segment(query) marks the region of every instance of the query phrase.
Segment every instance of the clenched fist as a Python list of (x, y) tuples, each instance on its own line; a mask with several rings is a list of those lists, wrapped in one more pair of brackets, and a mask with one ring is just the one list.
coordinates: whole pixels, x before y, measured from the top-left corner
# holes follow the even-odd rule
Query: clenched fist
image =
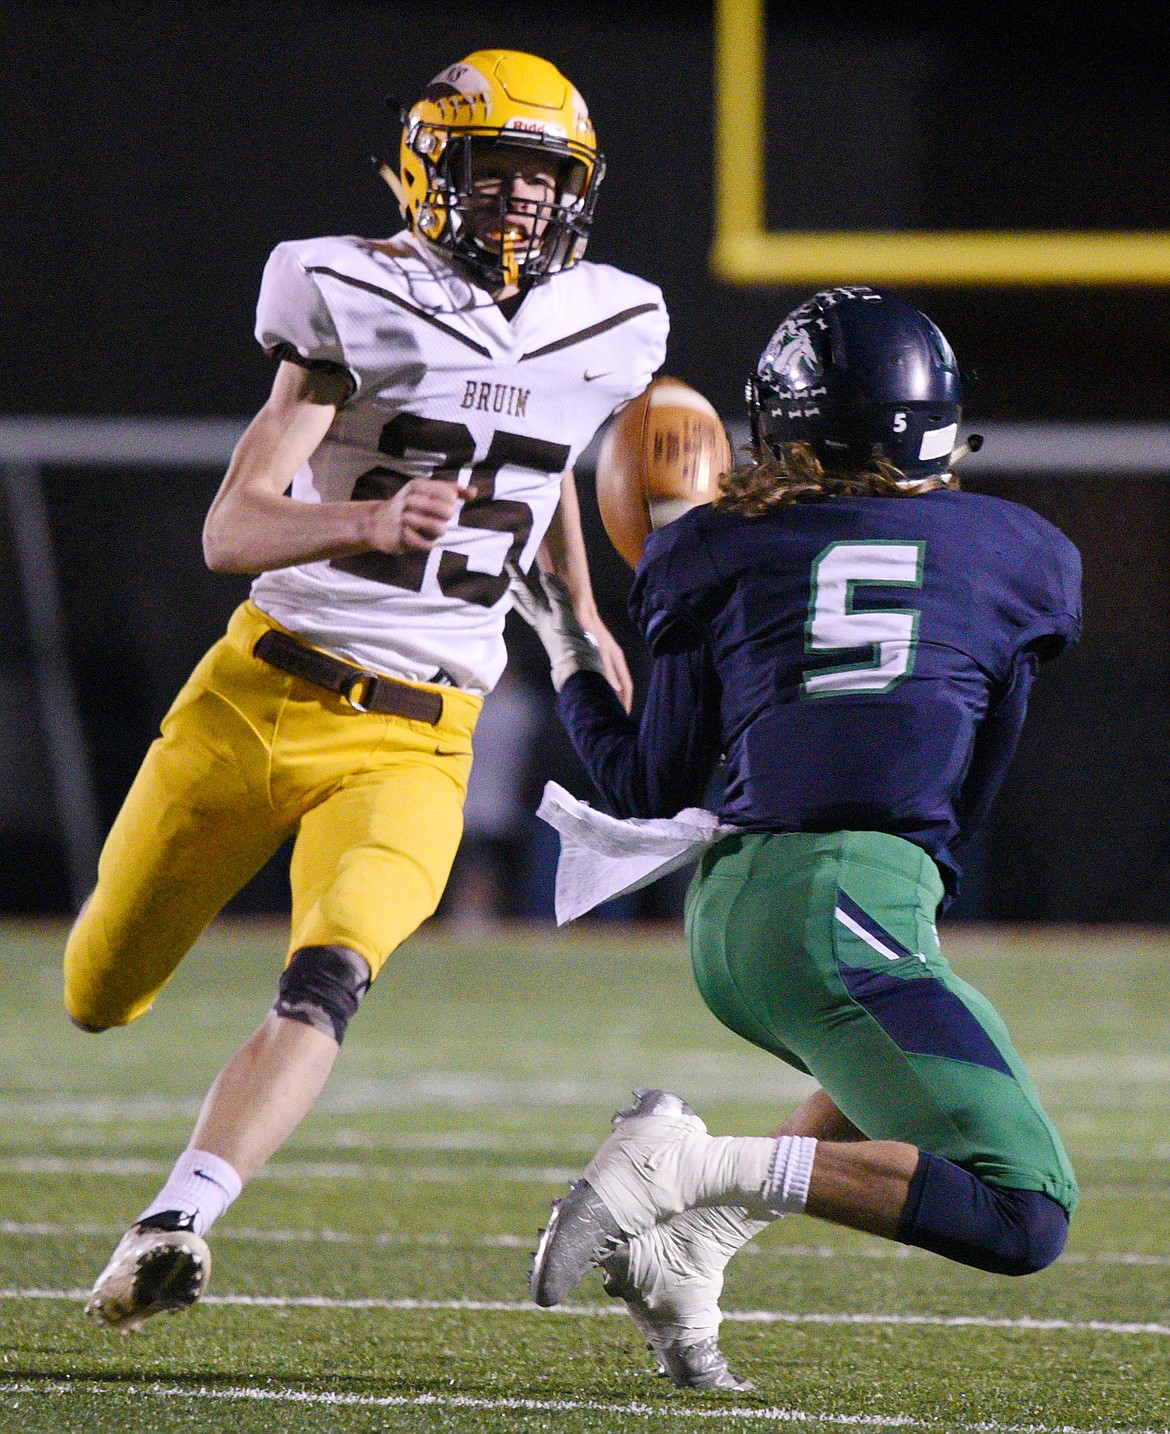
[(389, 554), (430, 550), (450, 524), (459, 503), (475, 497), (475, 489), (440, 480), (417, 478), (409, 481), (390, 499), (363, 503), (363, 537), (370, 550)]

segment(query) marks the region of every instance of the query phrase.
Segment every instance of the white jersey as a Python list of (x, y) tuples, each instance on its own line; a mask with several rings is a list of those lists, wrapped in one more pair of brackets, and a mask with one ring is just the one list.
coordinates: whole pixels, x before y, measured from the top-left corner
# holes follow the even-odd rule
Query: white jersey
[(333, 236), (279, 244), (265, 266), (255, 334), (267, 352), (308, 365), (321, 364), (346, 371), (353, 389), (319, 447), (293, 480), (292, 497), (314, 503), (390, 497), (414, 476), (457, 480), (476, 489), (430, 553), (376, 554), (308, 563), (263, 573), (253, 583), (252, 598), (264, 612), (309, 642), (368, 668), (419, 681), (439, 681), (482, 694), (493, 687), (505, 665), (504, 618), (511, 605), (505, 562), (528, 568), (556, 510), (562, 478), (611, 412), (644, 390), (663, 360), (669, 320), (658, 288), (615, 268), (583, 262), (531, 289), (510, 323), (487, 293), (463, 279), (441, 254), (407, 232), (385, 242)]

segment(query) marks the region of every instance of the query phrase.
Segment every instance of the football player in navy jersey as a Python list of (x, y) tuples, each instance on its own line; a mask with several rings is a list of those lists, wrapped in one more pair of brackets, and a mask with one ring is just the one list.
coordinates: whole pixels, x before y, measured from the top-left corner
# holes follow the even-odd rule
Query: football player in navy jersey
[(717, 1347), (718, 1301), (726, 1261), (765, 1221), (795, 1210), (930, 1250), (981, 1269), (1019, 1276), (1046, 1267), (1062, 1250), (1078, 1191), (1066, 1153), (1002, 1021), (987, 1000), (953, 973), (940, 949), (934, 919), (957, 892), (965, 847), (985, 820), (1016, 745), (1037, 668), (1078, 638), (1080, 565), (1077, 549), (1043, 518), (1010, 501), (960, 492), (951, 471), (961, 410), (959, 369), (946, 339), (928, 318), (895, 295), (856, 286), (823, 291), (789, 315), (768, 344), (749, 383), (754, 461), (723, 476), (720, 496), (650, 536), (631, 591), (631, 610), (654, 656), (641, 721), (626, 716), (576, 627), (555, 578), (517, 596), (553, 656), (561, 716), (594, 782), (618, 817), (661, 817), (701, 803), (717, 761), (727, 763), (720, 818), (737, 829), (705, 853), (687, 896), (686, 929), (696, 982), (711, 1011), (733, 1031), (817, 1079), (820, 1089), (769, 1138), (715, 1138), (679, 1096), (643, 1090), (550, 1219), (534, 1261), (532, 1296), (544, 1306), (558, 1303), (592, 1265), (600, 1265), (676, 1383), (701, 1388), (744, 1388)]

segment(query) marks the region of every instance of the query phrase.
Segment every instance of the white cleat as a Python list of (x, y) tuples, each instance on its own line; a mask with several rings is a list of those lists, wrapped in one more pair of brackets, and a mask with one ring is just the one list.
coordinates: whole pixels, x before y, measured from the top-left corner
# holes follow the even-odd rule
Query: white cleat
[(706, 1125), (680, 1097), (663, 1091), (638, 1088), (634, 1107), (614, 1113), (613, 1133), (587, 1165), (583, 1178), (573, 1184), (568, 1195), (554, 1203), (548, 1227), (541, 1234), (530, 1278), (530, 1295), (538, 1305), (549, 1307), (561, 1303), (586, 1273), (635, 1237), (684, 1207), (671, 1172), (679, 1154), (677, 1146), (688, 1137), (706, 1136)]
[(718, 1303), (723, 1285), (723, 1270), (734, 1253), (763, 1227), (763, 1222), (750, 1220), (743, 1210), (729, 1206), (689, 1210), (653, 1228), (602, 1261), (606, 1292), (625, 1301), (627, 1309), (658, 1363), (659, 1372), (683, 1389), (748, 1391), (754, 1385), (732, 1372), (717, 1342), (722, 1317)]
[(125, 1234), (93, 1287), (85, 1311), (97, 1324), (126, 1333), (139, 1329), (149, 1316), (164, 1312), (175, 1313), (192, 1305), (207, 1289), (211, 1262), (209, 1246), (191, 1229), (166, 1229), (137, 1223)]

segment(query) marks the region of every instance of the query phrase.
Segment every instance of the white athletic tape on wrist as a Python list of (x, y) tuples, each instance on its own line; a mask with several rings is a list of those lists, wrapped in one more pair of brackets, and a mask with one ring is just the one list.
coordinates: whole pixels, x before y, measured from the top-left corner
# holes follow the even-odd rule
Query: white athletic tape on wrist
[(770, 1174), (770, 1190), (765, 1203), (777, 1213), (799, 1213), (806, 1207), (817, 1142), (813, 1137), (786, 1137), (777, 1138)]

